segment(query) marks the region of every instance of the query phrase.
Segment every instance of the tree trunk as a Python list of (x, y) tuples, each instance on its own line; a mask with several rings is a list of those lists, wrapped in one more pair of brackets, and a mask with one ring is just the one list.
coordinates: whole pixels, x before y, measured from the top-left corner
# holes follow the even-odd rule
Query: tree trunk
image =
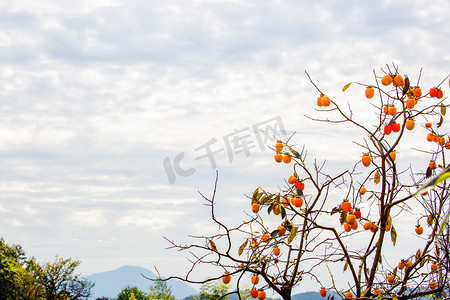
[(291, 291), (293, 290), (289, 289), (285, 289), (287, 290), (281, 290), (280, 296), (281, 295), (283, 300), (291, 300)]

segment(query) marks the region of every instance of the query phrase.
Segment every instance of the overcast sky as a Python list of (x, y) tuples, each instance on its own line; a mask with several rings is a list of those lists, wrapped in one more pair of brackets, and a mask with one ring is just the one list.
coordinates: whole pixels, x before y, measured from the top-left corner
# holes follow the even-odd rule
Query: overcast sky
[[(14, 0), (0, 2), (0, 234), (8, 243), (20, 243), (29, 254), (40, 260), (52, 260), (56, 255), (83, 260), (79, 271), (86, 275), (116, 268), (122, 265), (158, 266), (163, 275), (183, 275), (188, 267), (184, 253), (164, 250), (168, 245), (161, 236), (184, 242), (189, 241), (187, 235), (210, 230), (209, 213), (198, 193), (211, 194), (215, 177), (215, 166), (219, 172), (219, 190), (220, 214), (226, 219), (237, 218), (249, 209), (249, 200), (244, 197), (260, 185), (275, 187), (283, 182), (292, 167), (273, 164), (272, 152), (266, 148), (274, 143), (258, 133), (257, 128), (285, 128), (285, 134), (297, 133), (293, 139), (300, 147), (305, 143), (311, 157), (327, 158), (330, 163), (355, 162), (360, 158), (348, 153), (352, 138), (344, 126), (328, 131), (303, 115), (315, 115), (317, 92), (305, 76), (305, 69), (334, 100), (342, 96), (342, 86), (352, 80), (370, 83), (373, 78), (373, 70), (395, 62), (402, 72), (416, 79), (423, 66), (422, 82), (425, 87), (441, 81), (450, 71), (450, 4), (448, 0), (340, 1), (223, 1), (209, 0), (187, 1), (127, 1), (123, 0), (37, 1)], [(244, 137), (249, 148), (238, 148), (231, 142), (235, 136)], [(207, 148), (214, 151), (213, 162), (205, 155)]]

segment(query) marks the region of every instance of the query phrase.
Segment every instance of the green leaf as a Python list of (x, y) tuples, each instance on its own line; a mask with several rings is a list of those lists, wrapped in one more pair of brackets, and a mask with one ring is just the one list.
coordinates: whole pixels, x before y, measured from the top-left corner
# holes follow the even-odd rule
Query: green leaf
[(270, 215), (271, 212), (273, 208), (275, 203), (274, 202), (272, 203), (271, 204), (268, 208), (268, 214)]
[(293, 228), (292, 224), (288, 221), (287, 220), (283, 223), (285, 224), (283, 225), (287, 230), (291, 232)]
[(438, 245), (436, 243), (435, 249), (435, 253), (438, 258), (440, 255), (440, 249)]
[(444, 116), (446, 115), (446, 106), (443, 104), (441, 104), (441, 115)]
[(294, 156), (296, 158), (300, 158), (300, 154), (292, 148), (290, 146), (289, 149)]
[(427, 260), (423, 259), (420, 261), (420, 267), (423, 267), (425, 265), (426, 261)]
[(432, 170), (428, 165), (426, 172), (426, 178), (428, 178), (432, 176)]
[(449, 211), (444, 219), (443, 223), (442, 223), (439, 231), (439, 235), (442, 235), (445, 228), (446, 228), (449, 221), (450, 215), (450, 211)]
[(248, 243), (248, 240), (247, 240), (239, 247), (238, 252), (239, 257), (243, 252)]
[(392, 225), (391, 232), (391, 241), (392, 241), (394, 246), (395, 246), (397, 239), (397, 233), (394, 227)]
[(286, 210), (284, 206), (282, 205), (280, 206), (281, 210), (281, 217), (283, 220), (286, 216)]
[(274, 200), (275, 202), (280, 203), (280, 199), (281, 199), (280, 193), (279, 195), (278, 193)]
[(290, 235), (287, 242), (289, 245), (292, 242), (296, 235), (298, 231), (298, 227), (293, 227), (290, 233)]
[(267, 196), (266, 195), (262, 196), (259, 200), (260, 205), (261, 204), (265, 204), (263, 203), (267, 202)]
[[(417, 195), (425, 192), (431, 189), (440, 183), (444, 181), (449, 178), (450, 178), (450, 167), (447, 167), (442, 173), (435, 177), (431, 180), (424, 186), (415, 193), (414, 195)], [(431, 177), (431, 171), (429, 175), (428, 172), (428, 168), (427, 171), (427, 179), (430, 175)]]
[(253, 192), (252, 199), (252, 203), (256, 202), (257, 200), (257, 199), (259, 188), (258, 188)]
[(404, 87), (402, 93), (402, 95), (405, 95), (409, 90), (410, 86), (410, 82), (408, 77), (407, 76), (404, 80)]
[(415, 256), (416, 260), (418, 260), (419, 259), (421, 255), (421, 251), (420, 248), (419, 248), (416, 253)]
[(340, 217), (340, 224), (343, 225), (345, 223), (347, 215), (347, 212), (343, 211), (342, 210)]
[(280, 231), (280, 230), (277, 229), (277, 230), (272, 231), (270, 235), (272, 239), (273, 239), (277, 236)]
[(440, 120), (437, 125), (437, 128), (440, 128), (442, 125), (444, 120), (442, 114), (440, 117)]
[(342, 206), (341, 204), (337, 206), (332, 209), (330, 214), (332, 215), (338, 212), (342, 212)]
[(262, 193), (258, 193), (257, 198), (258, 201), (260, 201), (260, 200), (264, 195), (264, 193), (260, 192)]
[(351, 82), (347, 84), (343, 87), (342, 91), (345, 92), (349, 87), (352, 83), (353, 82)]

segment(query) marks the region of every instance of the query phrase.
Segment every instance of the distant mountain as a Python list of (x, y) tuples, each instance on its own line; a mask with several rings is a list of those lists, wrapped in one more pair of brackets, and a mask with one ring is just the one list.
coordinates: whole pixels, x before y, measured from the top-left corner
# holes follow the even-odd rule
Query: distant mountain
[[(291, 300), (323, 300), (324, 298), (320, 296), (319, 292), (303, 292), (305, 293), (296, 294), (291, 296)], [(238, 300), (238, 296), (234, 294), (229, 296), (229, 300)], [(273, 298), (267, 297), (266, 300), (281, 300), (281, 298)], [(187, 297), (181, 299), (183, 300), (191, 300), (194, 298), (191, 296)]]
[(320, 296), (319, 292), (303, 292), (305, 293), (296, 294), (291, 297), (292, 299), (293, 300), (320, 300), (327, 299)]
[[(103, 297), (115, 298), (121, 290), (127, 286), (135, 286), (139, 289), (145, 292), (149, 292), (150, 288), (154, 283), (141, 275), (151, 278), (157, 278), (157, 276), (151, 271), (145, 268), (134, 266), (124, 266), (111, 271), (92, 274), (86, 278), (95, 284), (94, 288), (92, 289), (93, 293), (92, 299)], [(193, 295), (198, 294), (199, 292), (184, 282), (177, 280), (169, 280), (168, 284), (172, 289), (172, 293), (178, 300), (191, 300)], [(292, 295), (292, 300), (323, 300), (323, 299), (318, 292), (305, 292), (303, 293)], [(236, 300), (238, 299), (237, 295), (230, 295), (228, 300)], [(268, 297), (267, 300), (272, 299)], [(276, 300), (280, 300), (278, 297)]]
[[(239, 300), (238, 296), (235, 294), (233, 294), (228, 296), (228, 300)], [(193, 296), (188, 296), (190, 297), (186, 297), (180, 300), (193, 300)], [(281, 300), (279, 299), (275, 299), (268, 297), (266, 297), (265, 300)], [(253, 299), (255, 298), (250, 298)], [(324, 299), (319, 299), (322, 300)], [(292, 299), (294, 299), (293, 297)]]
[[(158, 278), (152, 271), (141, 267), (133, 266), (123, 266), (112, 271), (97, 273), (87, 276), (88, 280), (96, 284), (92, 290), (93, 292), (92, 300), (101, 297), (106, 297), (113, 298), (117, 296), (124, 287), (129, 286), (135, 286), (139, 289), (145, 292), (149, 292), (150, 288), (154, 283), (141, 275), (151, 278)], [(182, 281), (174, 280), (169, 280), (168, 284), (172, 289), (172, 294), (178, 299), (182, 299), (188, 296), (193, 295), (198, 293), (198, 291)]]

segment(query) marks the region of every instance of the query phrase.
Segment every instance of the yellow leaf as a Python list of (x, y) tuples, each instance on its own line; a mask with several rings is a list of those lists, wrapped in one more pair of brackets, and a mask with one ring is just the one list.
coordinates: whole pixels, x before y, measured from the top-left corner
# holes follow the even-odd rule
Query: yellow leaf
[(345, 92), (349, 87), (352, 83), (353, 82), (351, 82), (347, 84), (343, 87), (342, 91)]
[(366, 294), (371, 288), (372, 287), (368, 287), (365, 291), (361, 293), (361, 297), (364, 297)]
[(429, 215), (427, 218), (427, 223), (430, 228), (433, 224), (433, 215)]
[(217, 252), (218, 251), (216, 246), (214, 242), (211, 240), (209, 240), (210, 246), (213, 251)]
[(243, 251), (247, 245), (248, 241), (247, 239), (239, 248), (238, 253), (239, 257), (243, 252)]
[(397, 234), (395, 229), (392, 225), (391, 232), (391, 241), (392, 241), (394, 246), (395, 246), (397, 238)]
[(381, 177), (380, 173), (377, 171), (375, 174), (374, 178), (374, 182), (377, 184), (380, 183)]
[(441, 113), (444, 117), (446, 114), (446, 106), (443, 104), (441, 104)]
[(260, 258), (259, 263), (262, 263), (265, 259), (267, 256), (268, 255), (264, 255), (264, 256)]
[(387, 219), (387, 225), (392, 225), (392, 219), (390, 215), (389, 215)]

